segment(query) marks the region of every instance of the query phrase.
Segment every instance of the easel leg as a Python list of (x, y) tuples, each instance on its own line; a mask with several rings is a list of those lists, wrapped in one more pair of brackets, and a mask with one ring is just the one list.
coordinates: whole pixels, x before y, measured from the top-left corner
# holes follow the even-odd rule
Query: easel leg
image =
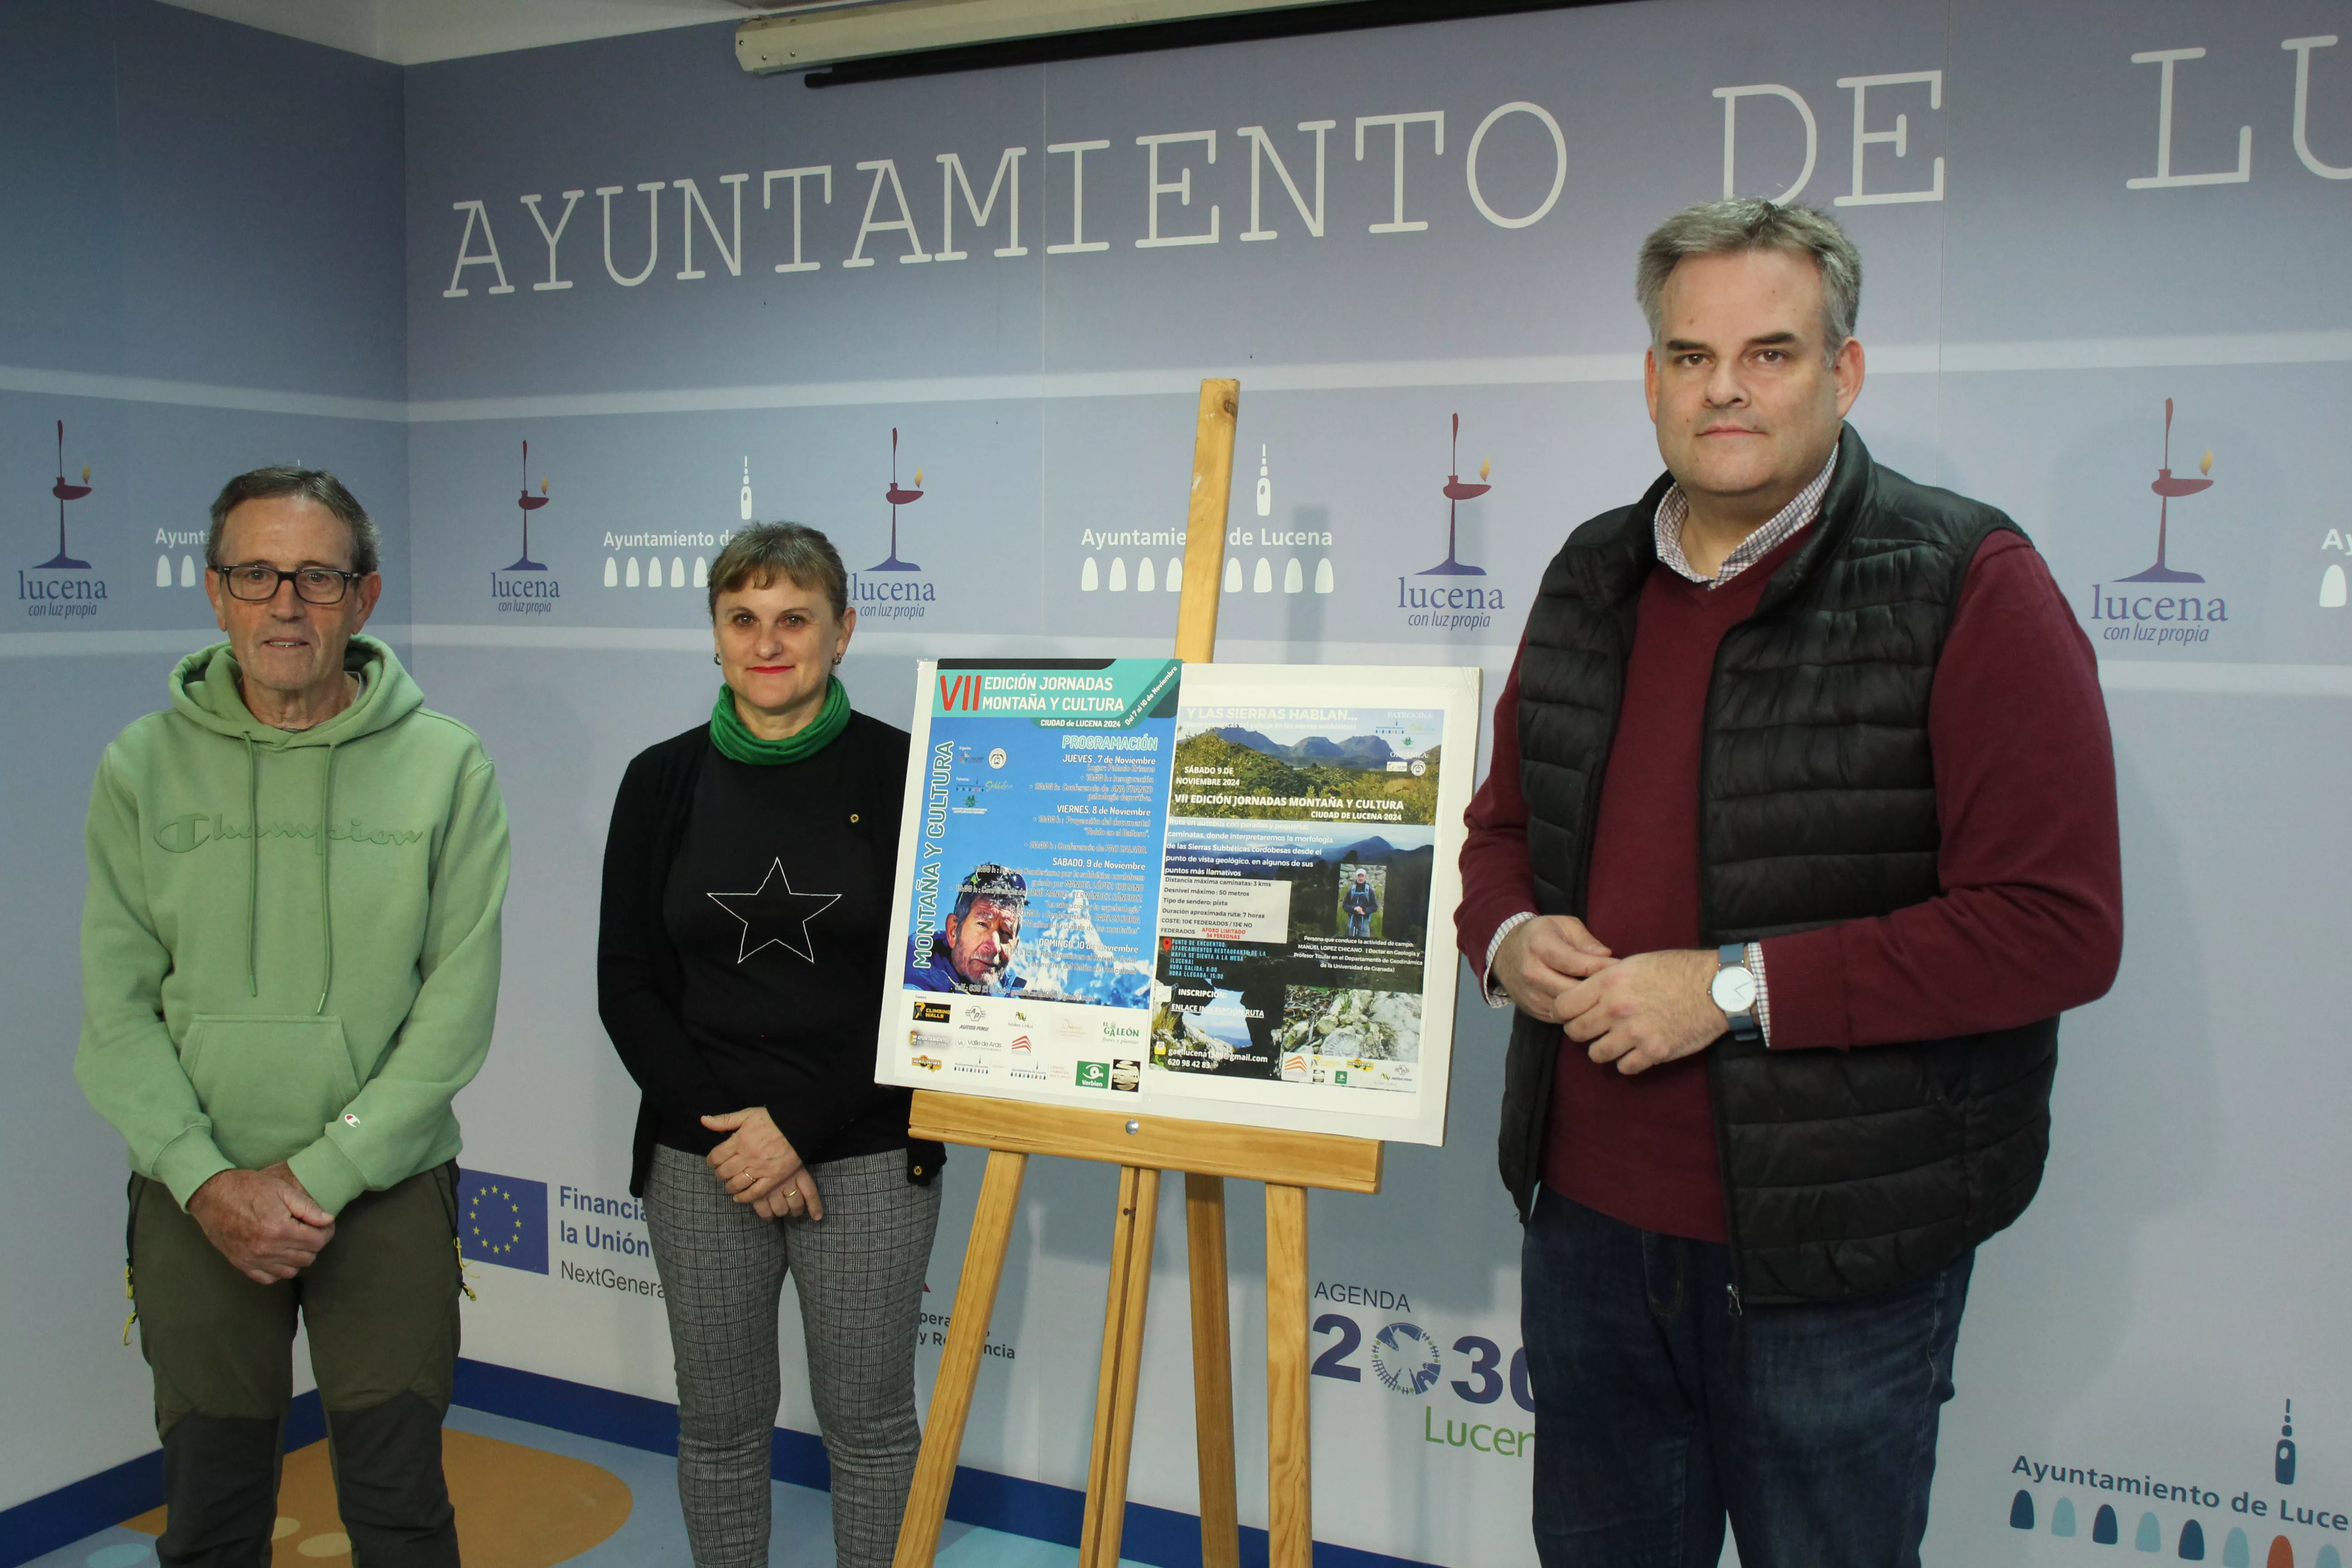
[(929, 1568), (933, 1563), (1022, 1185), (1027, 1155), (992, 1150), (989, 1155), (952, 1311), (952, 1321), (935, 1383), (918, 1464), (894, 1558), (894, 1568)]
[(1188, 1173), (1185, 1178), (1202, 1557), (1203, 1568), (1239, 1568), (1223, 1178)]
[(1158, 1169), (1121, 1167), (1118, 1209), (1115, 1228), (1088, 1486), (1079, 1548), (1079, 1568), (1118, 1568), (1157, 1213), (1160, 1176)]
[(1305, 1188), (1268, 1183), (1266, 1189), (1268, 1422), (1269, 1568), (1311, 1568), (1312, 1540), (1309, 1452), (1307, 1217)]

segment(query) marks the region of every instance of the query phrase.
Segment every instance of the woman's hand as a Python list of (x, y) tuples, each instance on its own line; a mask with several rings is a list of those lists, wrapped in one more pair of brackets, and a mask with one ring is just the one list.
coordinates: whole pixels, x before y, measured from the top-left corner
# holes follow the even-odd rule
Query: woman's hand
[(704, 1127), (730, 1134), (706, 1157), (719, 1182), (740, 1203), (757, 1203), (783, 1188), (803, 1167), (801, 1158), (761, 1106), (701, 1118)]
[(754, 1212), (766, 1219), (807, 1218), (813, 1222), (822, 1220), (824, 1209), (816, 1184), (804, 1165), (779, 1186), (753, 1201)]

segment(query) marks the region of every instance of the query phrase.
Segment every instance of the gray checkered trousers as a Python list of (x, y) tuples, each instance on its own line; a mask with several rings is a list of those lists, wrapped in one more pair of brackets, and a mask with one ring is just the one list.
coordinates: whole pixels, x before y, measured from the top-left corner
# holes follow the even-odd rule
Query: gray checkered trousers
[(888, 1568), (920, 1446), (912, 1376), (925, 1272), (940, 1208), (940, 1187), (910, 1184), (903, 1151), (812, 1164), (824, 1219), (763, 1220), (729, 1196), (701, 1157), (656, 1147), (645, 1201), (654, 1255), (666, 1296), (679, 1399), (678, 1489), (696, 1568), (765, 1568), (771, 1527), (771, 1434), (780, 1402), (778, 1306), (788, 1270), (802, 1305), (810, 1387), (833, 1475), (832, 1506), (837, 1568)]

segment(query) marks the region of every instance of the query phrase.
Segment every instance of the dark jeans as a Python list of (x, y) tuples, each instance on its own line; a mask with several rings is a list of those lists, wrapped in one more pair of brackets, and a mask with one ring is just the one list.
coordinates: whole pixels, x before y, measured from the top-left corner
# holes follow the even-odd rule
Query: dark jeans
[(1953, 1395), (1952, 1363), (1974, 1252), (1921, 1280), (1876, 1295), (1834, 1303), (1730, 1309), (1727, 1247), (1644, 1232), (1543, 1189), (1523, 1239), (1523, 1331), (1535, 1401), (1534, 1535), (1544, 1568), (1714, 1568), (1721, 1554), (1727, 1512), (1744, 1568), (1909, 1568), (1919, 1563), (1941, 1405)]
[(131, 1258), (142, 1348), (153, 1372), (168, 1519), (157, 1549), (163, 1568), (261, 1568), (271, 1561), (284, 1417), (291, 1394), (291, 1345), (299, 1315), (309, 1333), (311, 1359), (324, 1408), (340, 1512), (357, 1561), (373, 1568), (457, 1568), (457, 1543), (442, 1468), (441, 1424), (450, 1395), (459, 1331), (455, 1166), (446, 1164), (355, 1199), (337, 1216), (337, 1234), (312, 1266), (292, 1279), (264, 1286), (243, 1276), (219, 1253), (159, 1182), (131, 1178)]

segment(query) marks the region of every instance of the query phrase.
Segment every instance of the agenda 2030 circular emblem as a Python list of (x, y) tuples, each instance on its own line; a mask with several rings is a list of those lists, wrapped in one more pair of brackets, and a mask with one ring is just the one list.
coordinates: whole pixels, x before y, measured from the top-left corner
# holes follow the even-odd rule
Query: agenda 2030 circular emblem
[(515, 1194), (496, 1183), (484, 1183), (470, 1194), (467, 1207), (467, 1222), (476, 1251), (488, 1258), (513, 1253), (525, 1237), (524, 1208)]
[(1385, 1385), (1392, 1391), (1415, 1394), (1426, 1393), (1440, 1378), (1442, 1367), (1436, 1342), (1423, 1331), (1411, 1321), (1391, 1322), (1373, 1336), (1370, 1353), (1373, 1369)]

